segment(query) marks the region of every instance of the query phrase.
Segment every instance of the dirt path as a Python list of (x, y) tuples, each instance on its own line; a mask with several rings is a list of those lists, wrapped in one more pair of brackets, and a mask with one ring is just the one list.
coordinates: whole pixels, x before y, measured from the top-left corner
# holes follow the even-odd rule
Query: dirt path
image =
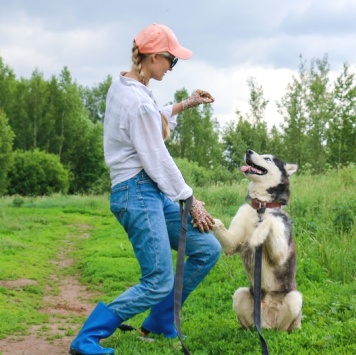
[[(69, 267), (73, 261), (68, 256), (68, 250), (72, 250), (74, 236), (68, 235), (65, 241), (67, 245), (64, 249), (59, 251), (58, 258), (53, 262), (56, 266), (56, 271), (51, 277), (52, 283), (57, 285), (59, 291), (57, 296), (52, 294), (52, 289), (49, 285), (45, 290), (44, 303), (44, 307), (39, 311), (49, 315), (49, 322), (45, 325), (31, 327), (27, 336), (12, 336), (0, 341), (0, 352), (4, 355), (57, 355), (68, 354), (69, 346), (80, 327), (72, 321), (73, 316), (87, 316), (95, 306), (92, 304), (88, 303), (88, 298), (93, 295), (88, 293), (83, 285), (81, 285), (77, 279), (72, 276), (62, 276), (60, 271), (64, 268)], [(1, 286), (9, 288), (17, 288), (36, 283), (32, 280), (19, 279), (14, 281), (0, 281)], [(88, 226), (83, 225), (79, 227), (82, 232), (81, 238), (86, 238), (90, 235), (87, 234)]]

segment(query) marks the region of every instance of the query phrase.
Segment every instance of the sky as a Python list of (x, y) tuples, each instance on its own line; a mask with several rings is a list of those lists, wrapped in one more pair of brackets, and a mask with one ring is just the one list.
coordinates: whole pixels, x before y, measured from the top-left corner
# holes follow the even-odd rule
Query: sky
[(122, 71), (130, 70), (132, 42), (138, 32), (153, 23), (159, 23), (170, 27), (175, 33), (181, 45), (193, 50), (193, 56), (187, 61), (180, 60), (173, 71), (167, 73), (161, 82), (151, 80), (149, 85), (159, 105), (163, 105), (173, 100), (175, 92), (184, 88), (190, 93), (196, 89), (208, 90), (214, 97), (213, 112), (221, 126), (237, 118), (236, 111), (246, 114), (250, 108), (248, 103), (250, 91), (247, 82), (251, 77), (263, 88), (264, 98), (269, 100), (266, 113), (266, 120), (269, 127), (280, 124), (283, 120), (277, 109), (277, 104), (285, 94), (287, 86), (298, 73), (301, 57), (308, 64), (327, 55), (331, 73), (335, 77), (340, 74), (346, 62), (354, 70), (356, 62), (356, 0), (216, 0), (194, 1), (178, 0), (172, 1), (154, 0), (0, 0), (0, 57), (14, 72), (17, 78), (30, 78), (34, 70), (39, 70), (47, 80), (53, 75), (58, 76), (66, 65), (74, 80), (80, 85), (92, 87), (104, 81), (108, 75), (115, 77)]

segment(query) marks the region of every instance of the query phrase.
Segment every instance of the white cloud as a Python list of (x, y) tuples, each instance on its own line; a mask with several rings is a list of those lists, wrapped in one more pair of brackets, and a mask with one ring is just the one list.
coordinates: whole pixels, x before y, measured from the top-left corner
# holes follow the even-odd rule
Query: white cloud
[[(120, 32), (120, 26), (114, 28), (109, 24), (105, 24), (97, 28), (70, 28), (60, 31), (56, 31), (45, 26), (43, 21), (30, 18), (25, 14), (20, 14), (17, 22), (11, 21), (0, 21), (0, 55), (9, 66), (14, 69), (15, 73), (18, 77), (29, 77), (34, 69), (38, 69), (47, 78), (53, 75), (58, 75), (64, 66), (68, 67), (73, 76), (80, 84), (89, 86), (104, 80), (106, 76), (112, 72), (122, 54), (120, 46), (115, 46), (117, 33)], [(127, 58), (131, 57), (128, 52)]]
[(214, 112), (221, 124), (236, 118), (236, 108), (245, 114), (248, 110), (249, 89), (246, 82), (248, 78), (254, 77), (257, 83), (263, 87), (265, 98), (269, 100), (266, 113), (269, 126), (280, 123), (281, 118), (277, 112), (275, 102), (284, 95), (287, 84), (298, 70), (300, 54), (307, 61), (328, 55), (331, 70), (341, 72), (343, 62), (355, 65), (356, 22), (352, 16), (356, 6), (354, 0), (341, 0), (337, 2), (329, 0), (272, 0), (267, 3), (260, 0), (242, 1), (223, 0), (219, 2), (206, 0), (203, 8), (199, 2), (192, 2), (188, 8), (184, 2), (176, 2), (173, 6), (164, 0), (152, 0), (147, 11), (140, 11), (147, 0), (123, 1), (107, 0), (100, 3), (81, 0), (75, 1), (14, 0), (0, 3), (0, 56), (14, 71), (17, 76), (29, 77), (36, 67), (47, 78), (53, 75), (58, 75), (64, 66), (68, 67), (74, 79), (80, 84), (90, 86), (103, 81), (108, 74), (115, 76), (122, 70), (129, 70), (132, 40), (139, 30), (153, 22), (164, 23), (173, 28), (182, 44), (193, 50), (193, 56), (188, 62), (180, 62), (174, 70), (166, 75), (162, 83), (152, 82), (151, 86), (159, 103), (163, 104), (172, 100), (176, 91), (184, 87), (190, 92), (197, 88), (209, 90), (215, 97)]
[(269, 100), (266, 112), (266, 120), (269, 126), (277, 125), (281, 122), (281, 118), (277, 113), (276, 101), (279, 101), (285, 93), (286, 87), (296, 73), (288, 69), (277, 69), (252, 66), (238, 66), (231, 68), (215, 68), (203, 62), (191, 60), (183, 63), (179, 62), (172, 72), (167, 74), (162, 82), (155, 82), (151, 81), (150, 85), (159, 104), (165, 104), (173, 99), (175, 91), (184, 87), (191, 93), (195, 89), (199, 88), (211, 92), (215, 99), (213, 106), (215, 115), (222, 126), (228, 122), (237, 118), (236, 112), (237, 108), (241, 113), (245, 114), (249, 111), (249, 107), (248, 103), (250, 91), (246, 81), (251, 77), (255, 78), (258, 85), (263, 87), (265, 99)]

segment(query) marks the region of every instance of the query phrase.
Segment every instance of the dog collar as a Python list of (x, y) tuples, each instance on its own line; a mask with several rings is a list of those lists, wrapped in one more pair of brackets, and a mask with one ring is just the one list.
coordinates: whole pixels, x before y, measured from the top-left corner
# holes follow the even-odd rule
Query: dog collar
[(268, 208), (281, 208), (281, 205), (283, 205), (279, 202), (264, 202), (257, 199), (252, 199), (251, 202), (251, 207), (257, 210)]

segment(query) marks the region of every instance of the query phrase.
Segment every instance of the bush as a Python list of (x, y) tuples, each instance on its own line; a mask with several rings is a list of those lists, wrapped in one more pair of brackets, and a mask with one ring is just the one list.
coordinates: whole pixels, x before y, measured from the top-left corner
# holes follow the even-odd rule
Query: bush
[(189, 161), (184, 158), (174, 158), (174, 160), (181, 172), (184, 178), (188, 185), (196, 187), (200, 187), (209, 186), (214, 183), (232, 183), (241, 180), (243, 177), (243, 175), (237, 171), (230, 172), (225, 168), (221, 166), (214, 169), (209, 169), (199, 166), (198, 162)]
[(14, 198), (12, 203), (13, 207), (21, 207), (24, 203), (25, 202), (24, 199), (18, 196)]
[(205, 186), (208, 182), (212, 180), (212, 172), (204, 168), (199, 166), (196, 162), (189, 161), (186, 159), (178, 158), (174, 159), (184, 178), (187, 183), (192, 186)]
[(58, 192), (65, 193), (68, 191), (69, 181), (68, 171), (61, 164), (58, 156), (37, 150), (24, 152), (20, 151), (15, 151), (13, 154), (14, 162), (8, 176), (9, 183), (8, 192), (11, 195), (34, 196), (50, 195), (50, 194)]

